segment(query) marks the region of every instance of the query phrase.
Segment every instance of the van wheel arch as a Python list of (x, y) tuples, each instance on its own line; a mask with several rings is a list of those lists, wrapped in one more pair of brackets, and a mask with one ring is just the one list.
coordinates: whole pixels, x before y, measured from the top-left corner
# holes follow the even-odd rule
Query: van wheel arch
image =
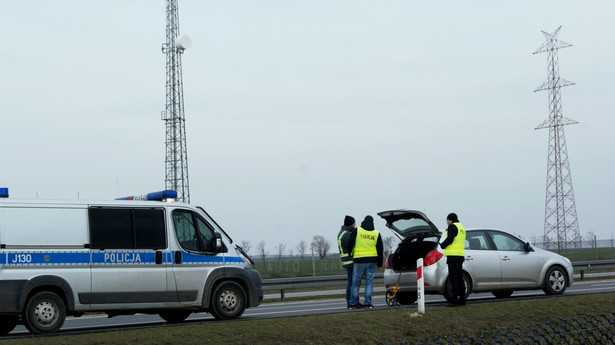
[(41, 291), (48, 291), (57, 294), (63, 301), (66, 307), (67, 313), (72, 312), (75, 306), (73, 292), (67, 281), (60, 277), (56, 276), (38, 276), (28, 281), (23, 288), (19, 301), (20, 309), (24, 309), (28, 300)]

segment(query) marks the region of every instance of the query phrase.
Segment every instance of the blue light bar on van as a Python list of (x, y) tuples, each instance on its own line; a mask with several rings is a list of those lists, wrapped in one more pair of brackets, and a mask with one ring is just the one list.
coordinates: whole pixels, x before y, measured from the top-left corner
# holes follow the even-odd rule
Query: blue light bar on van
[(174, 200), (177, 196), (177, 192), (172, 190), (164, 190), (162, 191), (154, 192), (143, 195), (118, 198), (115, 200), (142, 200), (159, 201), (163, 201)]
[(0, 198), (8, 198), (9, 196), (8, 188), (2, 187), (0, 187)]

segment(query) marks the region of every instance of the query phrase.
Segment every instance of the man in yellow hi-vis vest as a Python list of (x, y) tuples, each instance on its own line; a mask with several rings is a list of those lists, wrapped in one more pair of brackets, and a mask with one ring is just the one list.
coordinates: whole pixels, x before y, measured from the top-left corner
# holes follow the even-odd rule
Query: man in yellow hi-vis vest
[(346, 295), (347, 307), (349, 310), (352, 305), (350, 304), (352, 288), (353, 270), (353, 259), (351, 255), (352, 249), (351, 238), (355, 236), (356, 229), (355, 228), (355, 219), (351, 216), (345, 215), (344, 223), (338, 234), (337, 241), (342, 266), (346, 269), (347, 273)]
[[(353, 268), (352, 294), (349, 309), (355, 309), (362, 308), (373, 309), (372, 299), (373, 291), (373, 282), (376, 272), (376, 268), (381, 271), (383, 260), (383, 244), (382, 239), (378, 231), (374, 229), (373, 217), (368, 215), (356, 230), (356, 236), (352, 239), (353, 249), (352, 257), (354, 262)], [(363, 277), (365, 277), (364, 304), (359, 304), (359, 290)]]
[(455, 307), (459, 305), (463, 306), (466, 302), (465, 283), (463, 278), (462, 267), (465, 257), (465, 244), (466, 232), (455, 213), (450, 213), (447, 217), (447, 221), (448, 227), (446, 233), (446, 239), (440, 244), (444, 251), (444, 255), (447, 256), (447, 261), (449, 273), (449, 278), (452, 290), (452, 298), (447, 305), (450, 307)]

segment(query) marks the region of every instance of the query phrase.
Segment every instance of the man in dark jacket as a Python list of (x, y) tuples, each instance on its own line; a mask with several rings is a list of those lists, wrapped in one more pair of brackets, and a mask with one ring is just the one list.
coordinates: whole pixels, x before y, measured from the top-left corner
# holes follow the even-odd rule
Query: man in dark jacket
[(465, 286), (462, 270), (462, 266), (465, 259), (465, 244), (466, 232), (455, 213), (450, 213), (447, 217), (447, 221), (448, 227), (446, 233), (446, 238), (440, 245), (444, 250), (444, 255), (447, 256), (447, 262), (449, 273), (449, 279), (451, 286), (452, 297), (447, 306), (454, 307), (458, 305), (464, 305), (466, 301)]
[(340, 258), (343, 266), (347, 272), (346, 298), (347, 304), (347, 308), (350, 309), (351, 305), (350, 303), (351, 295), (353, 272), (353, 260), (351, 255), (352, 251), (351, 238), (355, 236), (356, 228), (355, 220), (353, 217), (346, 215), (344, 220), (344, 224), (341, 228), (338, 234), (337, 239), (338, 248), (340, 253)]
[[(353, 271), (352, 294), (350, 303), (351, 305), (350, 309), (356, 309), (362, 307), (370, 309), (374, 308), (372, 303), (373, 285), (376, 269), (381, 270), (383, 261), (383, 244), (382, 239), (378, 231), (374, 229), (373, 217), (368, 215), (357, 229), (355, 235), (351, 240), (353, 250), (352, 255), (354, 263)], [(364, 275), (365, 279), (364, 304), (359, 304), (359, 289)]]

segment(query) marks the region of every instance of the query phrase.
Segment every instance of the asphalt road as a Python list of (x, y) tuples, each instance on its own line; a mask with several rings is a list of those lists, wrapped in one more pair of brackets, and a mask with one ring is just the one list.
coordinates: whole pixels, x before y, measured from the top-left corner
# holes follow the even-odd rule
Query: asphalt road
[[(366, 310), (358, 310), (352, 311), (346, 310), (346, 301), (342, 298), (334, 298), (330, 299), (293, 302), (265, 303), (256, 308), (247, 309), (241, 320), (279, 318), (322, 314), (362, 312), (370, 312)], [(78, 318), (68, 318), (60, 332), (69, 334), (118, 329), (161, 326), (166, 324), (158, 315), (148, 315), (138, 314), (130, 316), (119, 316), (111, 318), (101, 315), (88, 315)], [(602, 281), (594, 281), (576, 282), (565, 291), (564, 296), (601, 293), (615, 292), (615, 280), (606, 280)], [(552, 296), (546, 296), (541, 290), (517, 291), (509, 299), (496, 299), (491, 293), (471, 293), (468, 303), (492, 303), (497, 301), (523, 299), (552, 298)], [(192, 314), (185, 322), (218, 322), (207, 313)], [(445, 304), (444, 298), (439, 295), (426, 295), (426, 306)], [(385, 309), (390, 308), (386, 304), (383, 296), (375, 296), (373, 303), (376, 309)], [(8, 335), (9, 337), (30, 335), (28, 331), (21, 325)], [(399, 308), (416, 309), (416, 304)], [(8, 337), (0, 337), (1, 340)]]

